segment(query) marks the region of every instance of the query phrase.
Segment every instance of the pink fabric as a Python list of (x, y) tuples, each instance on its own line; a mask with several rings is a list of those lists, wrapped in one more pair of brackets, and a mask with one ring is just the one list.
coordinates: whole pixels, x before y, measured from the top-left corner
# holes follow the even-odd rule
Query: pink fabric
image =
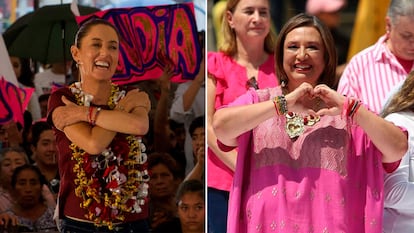
[(306, 4), (306, 12), (310, 14), (315, 14), (327, 12), (326, 13), (336, 12), (340, 10), (345, 6), (346, 2), (346, 0), (308, 0)]
[[(242, 135), (238, 139), (239, 151), (233, 186), (230, 195), (228, 223), (228, 233), (306, 232), (361, 233), (377, 233), (381, 231), (383, 204), (383, 176), (384, 172), (381, 165), (381, 154), (358, 126), (352, 126), (339, 116), (334, 117), (323, 116), (319, 122), (313, 126), (306, 126), (305, 132), (295, 141), (289, 139), (284, 129), (285, 118), (275, 116), (261, 124), (255, 129)], [(267, 100), (281, 93), (280, 87), (257, 91), (251, 90), (230, 105), (243, 105)]]
[[(213, 75), (217, 81), (216, 86), (215, 108), (217, 109), (223, 105), (227, 105), (239, 96), (243, 94), (248, 90), (246, 89), (247, 75), (246, 68), (238, 64), (231, 58), (220, 52), (208, 52), (208, 73)], [(228, 191), (230, 190), (233, 178), (233, 172), (208, 148), (207, 167), (207, 177), (208, 187), (216, 188), (216, 189)], [(275, 68), (274, 55), (270, 54), (266, 62), (259, 67), (259, 73), (257, 77), (259, 88), (276, 87), (278, 83), (275, 73)]]
[(397, 59), (388, 48), (386, 44), (386, 37), (384, 36), (378, 40), (376, 44), (362, 51), (353, 57), (345, 69), (338, 85), (338, 92), (346, 95), (358, 98), (374, 112), (379, 113), (384, 105), (384, 101), (386, 101), (386, 97), (393, 87), (401, 81), (406, 79), (407, 73)]

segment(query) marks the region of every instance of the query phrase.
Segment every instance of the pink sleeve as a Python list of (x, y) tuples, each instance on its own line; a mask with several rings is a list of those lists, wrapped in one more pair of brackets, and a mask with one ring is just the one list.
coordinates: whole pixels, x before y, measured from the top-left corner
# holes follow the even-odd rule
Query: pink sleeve
[[(379, 159), (380, 162), (382, 159), (382, 154), (375, 146), (368, 136), (363, 130), (361, 127), (355, 127), (352, 131), (353, 144), (355, 151), (355, 155), (357, 156), (368, 155), (377, 156)], [(383, 168), (385, 172), (390, 173), (391, 173), (397, 169), (401, 161), (402, 160), (398, 160), (398, 161), (390, 163), (382, 163)], [(404, 127), (399, 127), (402, 131), (407, 132), (407, 131)]]
[(219, 107), (219, 109), (227, 107), (240, 106), (252, 104), (258, 102), (258, 96), (255, 90), (253, 89), (249, 89), (246, 93), (242, 95), (237, 98), (232, 102), (227, 105), (223, 105)]
[(399, 167), (401, 160), (391, 163), (382, 163), (382, 165), (384, 169), (387, 173), (391, 173), (393, 172)]
[[(255, 90), (254, 89), (250, 89), (244, 94), (235, 99), (236, 100), (227, 105), (223, 105), (219, 107), (219, 109), (229, 107), (241, 106), (256, 103), (258, 102), (258, 96)], [(217, 138), (217, 143), (221, 151), (228, 152), (238, 147), (229, 146), (224, 144), (220, 141)], [(243, 134), (241, 135), (246, 135), (250, 134), (250, 131)]]
[[(216, 82), (220, 82), (220, 79), (224, 79), (225, 75), (223, 71), (223, 67), (222, 60), (223, 55), (222, 53), (214, 52), (208, 52), (207, 57), (208, 55), (208, 60), (207, 65), (208, 63), (207, 70), (208, 74), (212, 75), (216, 81)], [(216, 85), (216, 95), (218, 95), (222, 94), (224, 90), (223, 86), (220, 85)]]

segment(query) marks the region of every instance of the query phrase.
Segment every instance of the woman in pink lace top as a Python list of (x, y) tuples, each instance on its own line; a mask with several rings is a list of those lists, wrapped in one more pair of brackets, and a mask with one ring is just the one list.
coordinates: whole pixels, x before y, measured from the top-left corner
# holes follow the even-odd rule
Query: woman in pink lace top
[(213, 126), (224, 150), (238, 146), (238, 154), (232, 190), (230, 194), (228, 224), (228, 233), (265, 232), (331, 232), (374, 233), (381, 232), (383, 197), (383, 172), (395, 170), (399, 161), (407, 150), (407, 138), (406, 131), (370, 112), (359, 100), (343, 96), (331, 89), (335, 84), (336, 53), (333, 39), (327, 28), (316, 17), (303, 14), (299, 14), (289, 20), (281, 31), (276, 43), (275, 56), (277, 74), (281, 87), (250, 91), (237, 99), (227, 107), (217, 110), (214, 116)]

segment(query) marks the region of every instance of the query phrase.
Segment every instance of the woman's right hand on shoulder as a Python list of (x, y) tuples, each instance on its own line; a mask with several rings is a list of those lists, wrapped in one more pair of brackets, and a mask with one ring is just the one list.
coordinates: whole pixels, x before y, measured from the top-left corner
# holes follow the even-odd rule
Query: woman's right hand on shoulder
[(57, 129), (62, 130), (67, 126), (83, 121), (87, 121), (87, 111), (86, 107), (82, 106), (80, 106), (70, 101), (64, 96), (62, 96), (62, 102), (66, 105), (58, 107), (53, 111), (52, 119), (54, 124)]

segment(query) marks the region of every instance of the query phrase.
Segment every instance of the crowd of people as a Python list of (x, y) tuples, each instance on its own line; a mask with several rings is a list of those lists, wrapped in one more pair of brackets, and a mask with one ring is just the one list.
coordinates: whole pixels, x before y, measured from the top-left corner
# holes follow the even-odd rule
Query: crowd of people
[[(180, 84), (171, 82), (173, 66), (161, 67), (164, 71), (161, 77), (128, 85), (118, 85), (111, 82), (119, 60), (119, 39), (118, 29), (108, 21), (100, 19), (91, 19), (80, 26), (71, 50), (74, 65), (54, 64), (44, 72), (34, 74), (29, 59), (10, 57), (20, 84), (36, 89), (31, 99), (36, 103), (37, 108), (28, 107), (25, 112), (25, 124), (12, 122), (2, 125), (0, 161), (1, 169), (0, 216), (2, 231), (62, 232), (172, 232), (197, 233), (205, 230), (204, 218), (204, 156), (205, 152), (204, 83), (204, 58), (200, 66), (200, 72), (193, 80)], [(200, 30), (199, 35), (200, 42), (204, 41), (205, 34)], [(69, 68), (74, 68), (70, 74), (78, 76), (67, 77)]]
[(71, 49), (73, 61), (45, 66), (46, 71), (34, 73), (29, 59), (10, 57), (19, 86), (35, 89), (24, 114), (24, 122), (8, 122), (0, 127), (0, 226), (7, 231), (70, 232), (234, 233), (305, 232), (408, 233), (414, 230), (413, 200), (410, 194), (414, 192), (414, 96), (413, 92), (414, 82), (414, 2), (409, 0), (391, 0), (385, 18), (385, 34), (374, 44), (347, 60), (350, 37), (339, 31), (339, 15), (346, 5), (347, 1), (311, 0), (295, 2), (296, 13), (283, 23), (279, 19), (281, 4), (268, 0), (220, 0), (213, 9), (215, 33), (219, 42), (216, 51), (205, 51), (205, 32), (199, 31), (202, 57), (199, 73), (190, 81), (178, 84), (171, 81), (174, 71), (173, 62), (166, 56), (160, 56), (163, 72), (160, 77), (127, 85), (119, 85), (113, 82), (120, 55), (118, 30), (110, 21), (92, 18), (80, 26)]

